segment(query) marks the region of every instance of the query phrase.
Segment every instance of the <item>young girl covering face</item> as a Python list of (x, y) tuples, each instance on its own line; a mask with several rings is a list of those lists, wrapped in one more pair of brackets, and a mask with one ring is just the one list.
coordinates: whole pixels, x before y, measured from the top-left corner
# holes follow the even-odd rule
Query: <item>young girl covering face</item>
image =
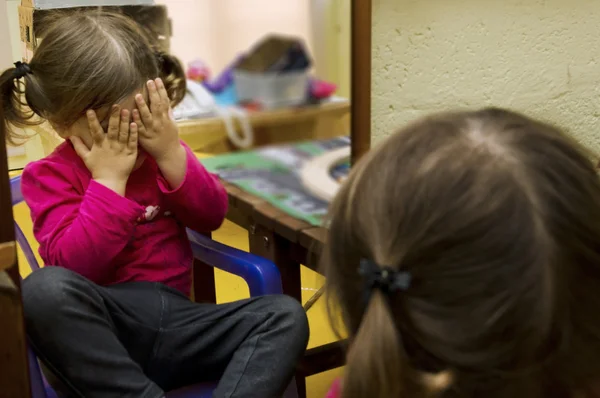
[(220, 226), (227, 210), (227, 195), (217, 178), (206, 171), (187, 146), (179, 140), (177, 127), (170, 117), (170, 102), (177, 103), (185, 92), (185, 81), (177, 62), (166, 55), (155, 53), (137, 24), (120, 15), (98, 12), (62, 16), (48, 29), (30, 64), (18, 63), (0, 76), (0, 90), (5, 119), (2, 124), (21, 126), (35, 123), (21, 105), (22, 97), (34, 114), (49, 121), (66, 142), (48, 157), (28, 165), (22, 175), (22, 190), (34, 222), (34, 233), (40, 244), (40, 254), (47, 266), (27, 277), (22, 286), (27, 333), (37, 354), (69, 396), (92, 397), (162, 397), (165, 391), (204, 381), (220, 380), (215, 397), (276, 397), (286, 388), (309, 338), (306, 317), (299, 303), (288, 297), (265, 297), (221, 305), (197, 304), (189, 301), (192, 255), (185, 228), (209, 232)]
[(598, 397), (600, 377), (600, 255), (600, 182), (589, 157), (556, 128), (508, 111), (489, 108), (481, 111), (432, 115), (400, 130), (357, 164), (332, 206), (328, 244), (323, 257), (330, 292), (338, 305), (351, 342), (340, 396), (344, 398), (494, 397)]

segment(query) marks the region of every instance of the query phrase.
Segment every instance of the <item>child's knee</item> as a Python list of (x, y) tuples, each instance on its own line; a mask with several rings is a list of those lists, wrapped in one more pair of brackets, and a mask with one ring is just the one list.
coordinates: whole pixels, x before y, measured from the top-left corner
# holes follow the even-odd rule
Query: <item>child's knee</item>
[(22, 284), (22, 296), (25, 320), (28, 328), (35, 324), (37, 328), (56, 322), (61, 322), (58, 318), (61, 312), (65, 311), (72, 302), (77, 299), (73, 294), (77, 290), (77, 286), (81, 284), (80, 276), (64, 268), (60, 267), (50, 266), (41, 269), (34, 272), (25, 279)]
[(282, 295), (280, 296), (267, 296), (265, 298), (271, 301), (270, 308), (273, 312), (277, 328), (281, 329), (285, 333), (292, 339), (302, 345), (304, 349), (308, 341), (309, 335), (309, 326), (306, 313), (299, 301), (289, 296)]

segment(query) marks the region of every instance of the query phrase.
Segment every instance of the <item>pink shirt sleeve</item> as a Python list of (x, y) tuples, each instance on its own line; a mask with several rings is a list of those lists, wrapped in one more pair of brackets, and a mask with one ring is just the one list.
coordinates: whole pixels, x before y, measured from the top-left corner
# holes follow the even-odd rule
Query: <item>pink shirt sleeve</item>
[(123, 249), (133, 235), (137, 218), (144, 212), (141, 206), (92, 180), (84, 193), (76, 187), (81, 185), (73, 171), (65, 165), (57, 164), (48, 164), (43, 162), (33, 163), (24, 170), (22, 177), (22, 189), (25, 200), (30, 208), (34, 226), (34, 234), (40, 245), (40, 254), (46, 265), (59, 265), (74, 271), (97, 283), (110, 279), (114, 272), (112, 261)]
[(216, 230), (223, 222), (227, 213), (228, 201), (226, 190), (220, 182), (218, 177), (208, 172), (200, 162), (189, 147), (182, 143), (186, 149), (187, 157), (187, 167), (184, 180), (179, 187), (172, 189), (164, 177), (160, 174), (158, 184), (174, 215), (182, 224), (191, 229), (200, 232), (208, 232)]
[(339, 398), (341, 395), (341, 381), (340, 379), (336, 379), (332, 385), (330, 389), (325, 398)]

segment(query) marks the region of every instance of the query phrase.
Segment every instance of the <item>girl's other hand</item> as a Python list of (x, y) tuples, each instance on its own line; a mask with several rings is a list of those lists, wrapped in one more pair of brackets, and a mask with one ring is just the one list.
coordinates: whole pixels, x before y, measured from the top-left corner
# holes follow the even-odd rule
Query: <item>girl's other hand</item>
[(139, 141), (142, 148), (159, 163), (166, 159), (172, 158), (175, 156), (181, 156), (183, 148), (180, 144), (177, 125), (171, 117), (170, 99), (162, 80), (159, 78), (152, 81), (148, 81), (147, 85), (150, 103), (150, 109), (141, 94), (136, 95), (136, 104), (138, 109), (133, 111), (133, 120), (139, 127)]
[(117, 105), (113, 105), (106, 134), (100, 124), (96, 114), (93, 110), (88, 110), (86, 115), (88, 120), (90, 133), (93, 140), (92, 147), (88, 148), (79, 137), (74, 136), (70, 137), (76, 152), (91, 173), (94, 180), (124, 196), (127, 181), (136, 161), (138, 152), (138, 126), (134, 123), (130, 123), (130, 112), (122, 109)]

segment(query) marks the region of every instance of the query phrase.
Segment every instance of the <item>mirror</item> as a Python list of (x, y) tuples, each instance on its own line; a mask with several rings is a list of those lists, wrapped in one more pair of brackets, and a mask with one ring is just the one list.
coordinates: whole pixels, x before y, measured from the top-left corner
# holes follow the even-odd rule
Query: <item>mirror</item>
[[(189, 96), (172, 112), (180, 125), (181, 136), (200, 156), (252, 148), (262, 148), (266, 145), (320, 139), (329, 143), (289, 145), (286, 153), (291, 156), (282, 161), (294, 174), (306, 154), (317, 149), (331, 156), (317, 171), (332, 169), (342, 172), (348, 165), (331, 166), (351, 153), (353, 162), (358, 160), (370, 147), (371, 23), (371, 0), (260, 0), (178, 1), (162, 0), (152, 9), (157, 13), (146, 13), (140, 8), (123, 8), (119, 10), (138, 20), (161, 49), (170, 51), (181, 59), (187, 70)], [(250, 250), (277, 263), (285, 293), (301, 300), (303, 288), (299, 264), (306, 264), (314, 271), (307, 247), (316, 247), (323, 235), (319, 217), (324, 212), (314, 212), (314, 220), (275, 212), (261, 203), (262, 209), (275, 216), (263, 225), (246, 225), (250, 231)], [(18, 0), (8, 2), (8, 23), (14, 59), (28, 59), (43, 36), (43, 10), (21, 7)], [(293, 94), (287, 90), (272, 90), (258, 100), (251, 95), (245, 98), (239, 86), (232, 91), (231, 82), (248, 87), (251, 94), (269, 85), (268, 79), (257, 85), (257, 78), (248, 74), (265, 71), (264, 59), (280, 60), (282, 51), (286, 55), (283, 70), (308, 72), (299, 77), (302, 100), (279, 104), (268, 101), (273, 91), (292, 101)], [(343, 365), (342, 344), (330, 343), (307, 350), (297, 374), (298, 395), (306, 396), (304, 378)], [(8, 160), (14, 170), (49, 153), (58, 142), (46, 125), (31, 131), (39, 134), (21, 148), (9, 148)], [(201, 293), (215, 295), (214, 269), (194, 264), (194, 295), (199, 299)], [(299, 214), (313, 210), (314, 202), (326, 209), (331, 192), (318, 195), (313, 203), (302, 202), (297, 196), (284, 192), (277, 195), (296, 206)], [(5, 169), (1, 193), (3, 216), (0, 225), (12, 226), (7, 174)], [(25, 361), (13, 384), (29, 389)], [(331, 382), (331, 372), (319, 387), (310, 391), (323, 397)], [(313, 289), (317, 292), (304, 304), (307, 310), (320, 296), (321, 288), (319, 284)], [(258, 189), (265, 192), (273, 187), (263, 182)], [(277, 153), (265, 148), (262, 153), (277, 158)], [(0, 164), (6, 165), (6, 153), (0, 151)], [(311, 243), (302, 245), (296, 237), (301, 235)], [(17, 211), (15, 218), (27, 219), (29, 215)], [(2, 240), (13, 244), (14, 237), (2, 235)], [(12, 340), (23, 341), (21, 328)], [(24, 358), (24, 347), (18, 347), (14, 352)], [(243, 54), (252, 53), (262, 56), (245, 58)], [(241, 203), (244, 195), (239, 188), (240, 198), (234, 202)], [(274, 247), (283, 242), (286, 252), (282, 249)], [(256, 211), (252, 206), (245, 206), (247, 211)], [(310, 58), (310, 68), (306, 68), (306, 59)], [(243, 166), (233, 172), (247, 171)], [(296, 86), (291, 78), (290, 90)], [(238, 283), (227, 278), (227, 284)], [(328, 83), (335, 85), (335, 94)], [(250, 202), (258, 203), (256, 196)], [(286, 250), (294, 244), (295, 250)]]

